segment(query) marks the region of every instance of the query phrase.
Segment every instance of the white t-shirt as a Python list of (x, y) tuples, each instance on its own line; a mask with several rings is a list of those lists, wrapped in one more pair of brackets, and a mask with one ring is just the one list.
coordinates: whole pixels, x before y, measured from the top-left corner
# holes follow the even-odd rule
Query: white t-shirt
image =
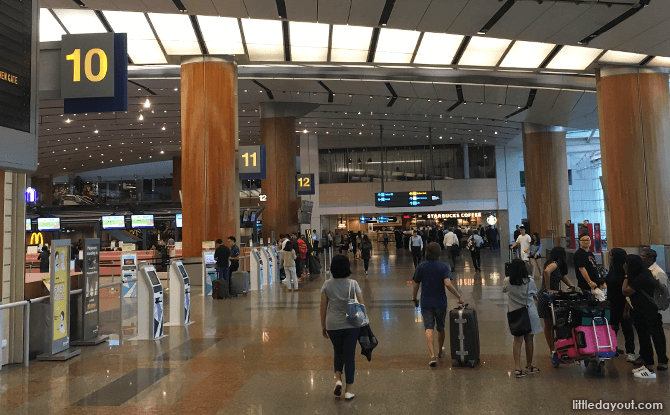
[(528, 261), (528, 252), (524, 252), (529, 249), (531, 241), (531, 239), (530, 235), (526, 234), (527, 235), (521, 235), (517, 238), (516, 242), (520, 247), (521, 255), (521, 259), (525, 260), (523, 261)]
[(459, 245), (459, 243), (457, 235), (453, 232), (448, 232), (445, 236), (443, 242), (444, 246), (447, 247), (454, 245)]
[(668, 279), (667, 275), (665, 273), (660, 266), (658, 266), (655, 262), (653, 265), (649, 267), (649, 269), (652, 273), (653, 275), (659, 282), (667, 287)]

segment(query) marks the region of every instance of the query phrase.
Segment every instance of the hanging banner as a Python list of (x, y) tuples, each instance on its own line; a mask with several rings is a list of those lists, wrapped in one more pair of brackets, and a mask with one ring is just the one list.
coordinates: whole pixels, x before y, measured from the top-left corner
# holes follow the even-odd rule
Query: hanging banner
[(70, 269), (70, 240), (55, 240), (54, 247), (51, 257), (51, 274), (50, 285), (51, 307), (52, 337), (52, 342), (51, 353), (56, 354), (69, 348), (69, 293), (70, 289), (69, 285)]
[(93, 339), (98, 336), (99, 330), (99, 266), (100, 240), (96, 238), (94, 239), (85, 239), (84, 246), (84, 275), (85, 281), (83, 322), (84, 334), (83, 338), (85, 341)]

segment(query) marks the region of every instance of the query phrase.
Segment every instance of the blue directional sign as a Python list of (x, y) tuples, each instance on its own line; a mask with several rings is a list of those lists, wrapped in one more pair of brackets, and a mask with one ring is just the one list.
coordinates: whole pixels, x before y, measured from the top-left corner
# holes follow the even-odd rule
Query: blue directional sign
[(442, 191), (412, 191), (410, 192), (400, 192), (376, 193), (375, 202), (375, 207), (412, 207), (437, 206), (442, 204)]

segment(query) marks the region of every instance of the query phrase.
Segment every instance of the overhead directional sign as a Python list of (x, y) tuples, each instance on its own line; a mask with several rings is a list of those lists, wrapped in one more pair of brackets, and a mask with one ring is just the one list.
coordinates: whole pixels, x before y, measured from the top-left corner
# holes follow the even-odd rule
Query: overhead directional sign
[(297, 174), (297, 191), (298, 195), (311, 195), (315, 194), (314, 174)]
[(375, 207), (412, 207), (437, 206), (442, 204), (442, 191), (413, 191), (411, 192), (392, 192), (376, 193), (375, 202)]
[(262, 179), (266, 178), (266, 146), (240, 146), (238, 150), (238, 160), (240, 179), (245, 180)]

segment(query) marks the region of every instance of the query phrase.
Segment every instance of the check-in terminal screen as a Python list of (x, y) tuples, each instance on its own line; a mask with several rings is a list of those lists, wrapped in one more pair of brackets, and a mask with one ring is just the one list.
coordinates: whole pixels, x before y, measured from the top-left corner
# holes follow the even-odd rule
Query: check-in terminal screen
[(216, 262), (214, 257), (214, 253), (206, 253), (205, 256), (205, 263), (208, 264), (215, 264)]
[(183, 265), (179, 264), (178, 267), (179, 270), (183, 279), (186, 280), (188, 280), (188, 276)]
[(155, 271), (151, 270), (149, 271), (147, 271), (147, 275), (149, 276), (151, 283), (153, 286), (160, 285), (160, 281)]

